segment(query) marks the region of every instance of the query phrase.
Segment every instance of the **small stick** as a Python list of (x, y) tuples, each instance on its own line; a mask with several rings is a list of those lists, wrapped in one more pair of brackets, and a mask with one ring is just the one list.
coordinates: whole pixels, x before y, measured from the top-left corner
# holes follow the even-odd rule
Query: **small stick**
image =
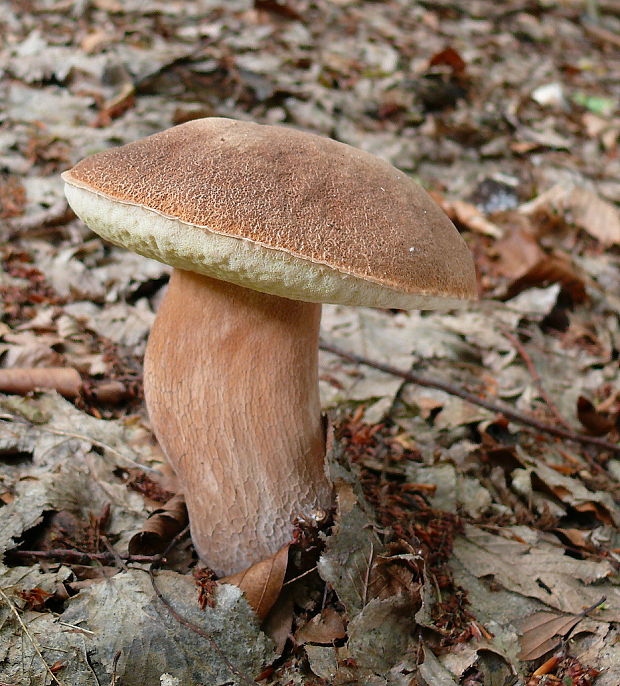
[(371, 571), (374, 557), (374, 546), (372, 540), (370, 543), (370, 553), (367, 566), (366, 571), (364, 582), (362, 602), (362, 609), (366, 606), (367, 602)]
[(572, 430), (572, 428), (560, 413), (557, 407), (545, 389), (540, 376), (530, 356), (518, 337), (508, 331), (502, 330), (503, 335), (510, 341), (522, 358), (527, 367), (530, 374), (543, 399), (558, 422), (568, 430)]
[(559, 428), (538, 420), (531, 416), (520, 412), (503, 403), (495, 402), (481, 398), (457, 386), (396, 368), (392, 366), (371, 360), (353, 353), (348, 352), (325, 342), (320, 342), (320, 349), (356, 363), (371, 367), (418, 385), (437, 389), (476, 405), (505, 416), (509, 420), (532, 427), (541, 432), (581, 444), (595, 446), (599, 449), (609, 451), (616, 454), (620, 454), (620, 445), (611, 443), (602, 439)]
[(127, 566), (121, 555), (116, 551), (110, 543), (105, 535), (101, 535), (101, 539), (110, 555), (112, 555), (117, 566), (121, 568), (125, 572), (129, 571)]
[(302, 578), (317, 570), (318, 568), (316, 564), (315, 566), (299, 575), (287, 581), (282, 584), (283, 587), (292, 583), (293, 583)]
[(125, 555), (117, 554), (115, 555), (110, 552), (90, 553), (69, 549), (53, 549), (45, 551), (23, 550), (14, 550), (9, 552), (10, 556), (14, 556), (22, 558), (30, 558), (46, 560), (57, 560), (77, 564), (87, 564), (94, 561), (109, 562), (113, 562), (119, 559), (129, 563), (150, 564), (161, 556), (157, 555)]

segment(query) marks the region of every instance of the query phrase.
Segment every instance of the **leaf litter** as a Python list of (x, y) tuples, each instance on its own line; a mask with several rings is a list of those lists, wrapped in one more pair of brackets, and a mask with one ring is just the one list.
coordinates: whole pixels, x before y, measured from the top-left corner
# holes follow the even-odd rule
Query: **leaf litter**
[[(584, 3), (405, 2), (361, 3), (342, 1), (127, 3), (99, 0), (91, 3), (8, 4), (0, 22), (0, 236), (0, 366), (22, 381), (55, 366), (78, 372), (82, 386), (72, 402), (28, 388), (28, 397), (0, 396), (0, 587), (8, 601), (0, 599), (0, 680), (9, 683), (160, 683), (371, 684), (537, 684), (569, 679), (576, 685), (616, 686), (619, 682), (618, 599), (620, 461), (610, 452), (543, 434), (438, 389), (415, 387), (394, 375), (321, 352), (322, 404), (332, 410), (336, 438), (330, 454), (339, 507), (321, 532), (298, 529), (292, 548), (251, 576), (246, 598), (261, 612), (281, 594), (262, 628), (237, 587), (218, 583), (198, 568), (189, 541), (179, 543), (155, 577), (175, 610), (218, 644), (175, 620), (149, 586), (148, 561), (130, 561), (128, 543), (178, 489), (151, 435), (142, 402), (141, 373), (144, 345), (169, 269), (104, 244), (67, 213), (59, 173), (86, 155), (200, 116), (221, 115), (289, 124), (335, 137), (386, 157), (427, 186), (457, 225), (475, 255), (483, 303), (456, 313), (410, 313), (325, 307), (322, 338), (347, 351), (502, 401), (541, 420), (618, 443), (620, 319), (618, 112), (618, 14), (612, 3), (586, 3), (599, 12), (584, 18)], [(605, 604), (581, 616), (604, 595)]]

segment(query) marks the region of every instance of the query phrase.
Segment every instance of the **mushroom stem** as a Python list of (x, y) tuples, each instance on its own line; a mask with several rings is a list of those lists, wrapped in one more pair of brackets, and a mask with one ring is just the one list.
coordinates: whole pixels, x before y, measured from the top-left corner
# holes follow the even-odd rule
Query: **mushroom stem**
[(150, 336), (145, 357), (144, 383), (147, 406), (155, 434), (181, 482), (187, 503), (193, 540), (200, 557), (220, 575), (234, 574), (274, 554), (292, 539), (294, 517), (310, 519), (331, 505), (331, 488), (324, 465), (324, 439), (318, 390), (318, 340), (321, 306), (269, 295), (175, 268)]

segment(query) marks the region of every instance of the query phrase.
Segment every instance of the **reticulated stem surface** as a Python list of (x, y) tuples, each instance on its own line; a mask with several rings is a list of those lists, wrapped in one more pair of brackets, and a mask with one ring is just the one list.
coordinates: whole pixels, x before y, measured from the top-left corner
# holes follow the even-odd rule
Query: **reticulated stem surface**
[(323, 432), (318, 391), (318, 340), (321, 306), (264, 294), (190, 272), (175, 270), (151, 332), (145, 358), (144, 381), (146, 401), (154, 432), (178, 476), (186, 497), (193, 540), (200, 557), (219, 574), (232, 574), (274, 554), (292, 538), (293, 517), (310, 518), (318, 510), (330, 507), (331, 487), (325, 473)]

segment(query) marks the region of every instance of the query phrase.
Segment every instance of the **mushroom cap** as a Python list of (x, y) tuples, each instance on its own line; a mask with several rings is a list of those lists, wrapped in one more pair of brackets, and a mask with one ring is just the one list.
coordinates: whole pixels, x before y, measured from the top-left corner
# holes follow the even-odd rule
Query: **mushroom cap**
[(328, 138), (291, 129), (220, 118), (206, 118), (188, 122), (140, 140), (90, 156), (62, 175), (69, 204), (91, 229), (113, 243), (181, 269), (193, 271), (253, 289), (298, 300), (400, 308), (451, 307), (478, 294), (472, 257), (459, 232), (425, 191), (402, 172), (374, 155)]

